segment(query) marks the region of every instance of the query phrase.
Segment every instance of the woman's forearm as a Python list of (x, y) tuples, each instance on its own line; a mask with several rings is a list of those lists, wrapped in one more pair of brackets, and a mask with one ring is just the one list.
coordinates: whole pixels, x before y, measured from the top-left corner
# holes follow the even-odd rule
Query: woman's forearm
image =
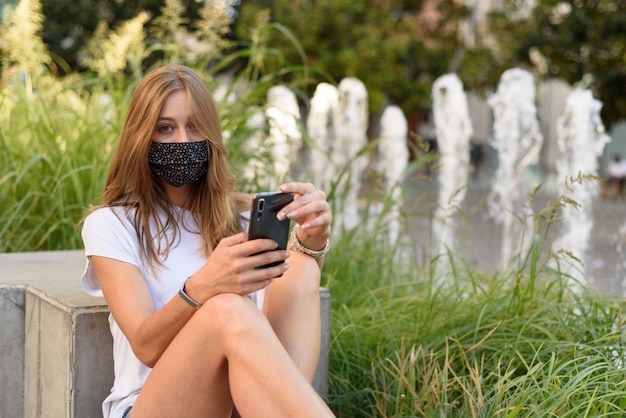
[(146, 319), (138, 328), (132, 342), (132, 347), (135, 354), (140, 361), (149, 367), (153, 367), (174, 338), (197, 310), (189, 305), (177, 294), (165, 305)]

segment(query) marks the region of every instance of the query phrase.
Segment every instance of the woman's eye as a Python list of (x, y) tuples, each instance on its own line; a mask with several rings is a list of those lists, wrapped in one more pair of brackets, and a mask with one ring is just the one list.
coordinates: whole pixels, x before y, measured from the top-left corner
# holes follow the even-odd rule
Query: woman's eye
[(189, 129), (194, 130), (198, 129), (197, 128), (196, 125), (192, 123), (192, 124), (189, 125)]
[(160, 133), (166, 133), (171, 132), (174, 130), (172, 126), (170, 125), (161, 125), (157, 127), (157, 131)]

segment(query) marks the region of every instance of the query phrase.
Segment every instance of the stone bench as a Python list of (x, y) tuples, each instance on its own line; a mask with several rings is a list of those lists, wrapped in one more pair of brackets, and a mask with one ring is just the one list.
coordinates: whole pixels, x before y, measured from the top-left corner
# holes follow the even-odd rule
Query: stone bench
[[(108, 309), (103, 298), (92, 298), (82, 290), (79, 280), (85, 265), (83, 251), (52, 251), (54, 252), (0, 253), (0, 379), (4, 387), (0, 394), (0, 417), (34, 417), (77, 418), (101, 416), (101, 403), (110, 391), (113, 379), (112, 340), (108, 323)], [(327, 289), (320, 288), (322, 319), (322, 350), (313, 386), (323, 397), (328, 393), (328, 384), (330, 317), (330, 295)]]

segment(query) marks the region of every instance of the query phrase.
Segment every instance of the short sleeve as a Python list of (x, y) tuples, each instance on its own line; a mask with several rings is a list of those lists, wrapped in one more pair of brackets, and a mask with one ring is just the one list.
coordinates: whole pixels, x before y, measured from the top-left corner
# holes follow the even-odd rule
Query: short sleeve
[(101, 256), (132, 264), (141, 267), (141, 262), (138, 241), (133, 225), (127, 216), (124, 208), (114, 208), (104, 207), (93, 212), (85, 219), (82, 230), (82, 236), (86, 259), (86, 267), (81, 279), (81, 283), (85, 291), (92, 296), (102, 296), (102, 292), (89, 259), (90, 256)]

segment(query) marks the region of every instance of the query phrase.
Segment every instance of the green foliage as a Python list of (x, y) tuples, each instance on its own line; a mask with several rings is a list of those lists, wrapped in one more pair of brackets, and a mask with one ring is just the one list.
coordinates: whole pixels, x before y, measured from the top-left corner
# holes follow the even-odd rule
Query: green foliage
[[(622, 416), (625, 412), (626, 383), (623, 378), (624, 357), (626, 353), (624, 303), (572, 285), (565, 276), (549, 267), (551, 254), (541, 254), (546, 247), (540, 239), (535, 239), (527, 257), (520, 257), (520, 265), (490, 277), (460, 267), (444, 284), (432, 278), (430, 266), (421, 266), (411, 257), (399, 257), (403, 248), (388, 248), (381, 229), (363, 228), (337, 241), (326, 263), (326, 280), (333, 298), (330, 395), (328, 400), (338, 417), (419, 417), (446, 416), (462, 417), (569, 416)], [(557, 202), (541, 210), (549, 219), (538, 217), (537, 224), (548, 226), (561, 203)], [(462, 265), (462, 261), (455, 257), (451, 264)]]
[[(383, 214), (336, 240), (325, 264), (324, 284), (331, 289), (333, 304), (329, 403), (339, 417), (436, 416), (512, 417), (521, 416), (623, 416), (626, 408), (626, 383), (623, 377), (625, 352), (623, 302), (608, 299), (589, 290), (572, 288), (567, 277), (551, 267), (550, 261), (561, 254), (549, 254), (546, 234), (539, 233), (555, 220), (560, 205), (577, 203), (561, 199), (537, 214), (532, 246), (511, 272), (501, 272), (491, 277), (476, 273), (449, 253), (455, 273), (442, 286), (427, 253), (423, 260), (415, 260), (414, 253), (420, 243), (392, 244), (386, 238), (386, 215), (392, 203), (385, 200)], [(41, 50), (37, 59), (3, 54), (3, 76), (24, 58), (32, 67), (32, 85), (20, 77), (4, 78), (0, 88), (0, 251), (25, 251), (81, 248), (78, 222), (89, 205), (97, 202), (102, 191), (111, 154), (130, 96), (146, 65), (146, 53), (137, 48), (137, 56), (116, 66), (99, 63), (100, 78), (74, 74), (60, 79), (45, 70), (46, 52)], [(247, 121), (264, 106), (267, 89), (279, 81), (291, 80), (292, 85), (306, 87), (311, 83), (305, 44), (284, 25), (269, 21), (269, 14), (258, 14), (246, 40), (237, 49), (215, 51), (198, 61), (197, 68), (215, 90), (224, 85), (227, 91), (216, 98), (234, 171), (241, 173), (251, 160), (269, 161), (269, 150), (247, 148), (246, 140), (266, 127), (252, 127)], [(375, 16), (361, 2), (298, 3), (303, 8), (325, 6), (309, 16), (326, 25), (327, 33), (340, 35), (347, 24), (364, 24), (357, 47), (373, 62), (375, 58), (369, 49), (384, 41), (368, 34), (368, 29), (388, 42), (378, 59), (397, 59), (390, 41), (396, 29), (395, 43), (402, 43), (403, 31), (387, 22), (377, 30)], [(448, 66), (457, 41), (443, 37), (439, 41), (448, 55), (436, 56), (436, 46), (414, 43), (404, 59), (416, 78), (428, 69)], [(104, 59), (103, 51), (123, 40), (124, 25), (107, 25), (91, 46), (91, 59)], [(206, 12), (195, 34), (201, 40), (227, 33), (225, 22)], [(468, 74), (484, 83), (489, 78), (486, 70), (477, 65)], [(333, 49), (338, 62), (348, 63), (354, 56), (344, 49)], [(2, 39), (20, 22), (3, 20)], [(429, 90), (425, 81), (416, 87), (422, 100)], [(412, 2), (397, 2), (394, 13)], [(274, 44), (286, 41), (288, 46), (277, 51)], [(166, 53), (166, 49), (156, 45), (150, 52)], [(176, 41), (164, 33), (161, 44)], [(239, 188), (251, 191), (255, 186), (241, 183)], [(369, 71), (380, 67), (369, 61)], [(432, 68), (421, 59), (433, 59)], [(138, 13), (124, 20), (130, 24)], [(344, 19), (343, 25), (335, 25), (337, 19)], [(437, 27), (422, 30), (443, 30)]]
[(17, 82), (23, 79), (28, 88), (32, 90), (33, 78), (42, 74), (42, 65), (50, 60), (40, 36), (42, 28), (43, 17), (39, 0), (23, 0), (13, 7), (7, 5), (3, 11), (0, 27), (0, 54), (2, 65), (2, 83), (7, 84), (12, 81)]
[[(336, 83), (344, 77), (357, 77), (367, 85), (371, 112), (376, 114), (388, 100), (400, 104), (407, 113), (429, 109), (430, 100), (430, 87), (435, 78), (451, 70), (454, 54), (461, 45), (456, 29), (465, 15), (465, 8), (452, 1), (434, 2), (436, 8), (429, 16), (434, 18), (430, 20), (421, 17), (427, 5), (433, 6), (430, 2), (410, 2), (394, 0), (380, 1), (371, 0), (358, 2), (329, 0), (312, 2), (306, 1), (276, 0), (271, 2), (272, 21), (281, 23), (292, 32), (306, 53), (306, 61), (319, 76), (316, 81), (328, 81)], [(251, 20), (264, 8), (268, 8), (268, 1), (246, 1), (241, 4), (241, 13), (236, 32), (240, 36), (244, 36)], [(285, 39), (271, 38), (268, 43), (283, 52), (288, 62), (295, 62), (298, 51), (287, 48)], [(309, 87), (315, 88), (316, 82)]]
[(161, 14), (153, 19), (153, 33), (157, 39), (172, 39), (189, 21), (182, 16), (185, 8), (180, 0), (166, 0), (161, 10)]
[[(141, 14), (113, 31), (103, 26), (101, 35), (91, 41), (88, 61), (97, 75), (79, 74), (57, 78), (42, 65), (35, 69), (41, 74), (34, 85), (13, 78), (0, 87), (0, 251), (21, 251), (54, 250), (80, 248), (82, 244), (77, 225), (86, 209), (97, 202), (104, 186), (110, 158), (133, 88), (143, 75), (146, 56), (143, 41), (143, 22), (146, 16)], [(265, 104), (267, 89), (276, 84), (279, 75), (289, 72), (295, 80), (302, 69), (285, 67), (279, 74), (261, 74), (251, 58), (251, 49), (240, 49), (217, 60), (209, 68), (204, 61), (195, 66), (215, 92), (223, 87), (228, 91), (217, 98), (223, 128), (235, 171), (239, 174), (252, 158), (271, 167), (269, 149), (246, 147), (247, 139), (263, 128), (249, 126), (248, 119)], [(214, 23), (217, 16), (211, 16), (202, 35), (207, 38), (210, 24), (224, 34), (224, 27)], [(228, 78), (220, 74), (232, 67), (237, 67), (236, 77)], [(254, 186), (240, 182), (239, 188), (250, 192)]]
[[(44, 24), (43, 40), (54, 55), (62, 58), (68, 67), (75, 71), (81, 68), (80, 63), (83, 49), (96, 31), (101, 22), (105, 22), (107, 28), (113, 31), (117, 30), (124, 22), (135, 18), (144, 12), (156, 19), (160, 14), (165, 0), (42, 0), (43, 13), (46, 18)], [(188, 19), (189, 25), (193, 24), (197, 18), (202, 3), (195, 0), (183, 0), (184, 9), (183, 14), (184, 19)]]
[[(370, 92), (370, 109), (375, 115), (387, 101), (399, 104), (407, 114), (427, 112), (430, 108), (430, 87), (435, 77), (456, 70), (468, 89), (484, 93), (496, 87), (501, 72), (513, 66), (535, 65), (547, 76), (557, 76), (576, 84), (586, 75), (585, 82), (591, 82), (596, 95), (604, 104), (602, 117), (608, 127), (626, 114), (626, 101), (620, 93), (624, 84), (624, 38), (621, 33), (625, 23), (624, 3), (611, 0), (592, 2), (541, 0), (529, 16), (519, 12), (518, 8), (528, 2), (501, 2), (502, 10), (494, 14), (488, 27), (470, 17), (471, 9), (451, 0), (440, 1), (370, 0), (357, 2), (324, 0), (320, 1), (251, 0), (241, 3), (238, 22), (219, 23), (211, 33), (225, 33), (216, 29), (236, 24), (239, 43), (250, 38), (244, 35), (260, 9), (269, 9), (272, 21), (293, 33), (306, 52), (304, 61), (300, 58), (301, 52), (293, 48), (293, 43), (275, 30), (265, 50), (264, 69), (270, 74), (285, 65), (303, 62), (312, 68), (315, 79), (302, 86), (310, 91), (318, 81), (337, 82), (346, 75), (362, 78)], [(41, 0), (45, 17), (43, 38), (54, 59), (54, 72), (65, 73), (78, 68), (83, 49), (102, 21), (112, 31), (145, 11), (155, 20), (180, 28), (176, 43), (159, 44), (165, 39), (172, 40), (173, 31), (147, 38), (160, 52), (153, 55), (147, 66), (161, 59), (182, 59), (186, 62), (206, 63), (215, 58), (215, 53), (231, 46), (203, 36), (201, 27), (220, 14), (210, 10), (215, 2), (148, 0)], [(473, 24), (475, 43), (466, 43), (458, 30)], [(200, 54), (192, 53), (180, 43), (195, 43), (207, 39)], [(17, 0), (5, 0), (2, 4), (18, 4)]]
[(543, 0), (538, 2), (532, 13), (515, 19), (511, 19), (512, 10), (504, 10), (491, 16), (490, 31), (502, 35), (495, 38), (501, 52), (500, 59), (506, 65), (510, 66), (517, 63), (532, 63), (538, 66), (545, 77), (559, 77), (573, 85), (580, 82), (589, 83), (595, 94), (604, 104), (602, 111), (603, 120), (607, 126), (623, 118), (626, 113), (626, 99), (623, 93), (626, 82), (626, 61), (622, 52), (626, 49), (626, 42), (623, 29), (626, 25), (626, 4), (621, 1), (574, 1)]
[(87, 91), (83, 81), (69, 77), (62, 82), (47, 77), (38, 87), (38, 94), (32, 97), (19, 85), (4, 89), (0, 99), (0, 251), (57, 250), (82, 247), (77, 224), (89, 203), (95, 202), (102, 191), (106, 174), (106, 164), (114, 141), (121, 127), (119, 114), (114, 102), (117, 98), (96, 88)]
[(129, 66), (134, 69), (136, 73), (140, 73), (145, 53), (144, 32), (143, 27), (148, 18), (147, 13), (140, 13), (138, 16), (126, 22), (115, 32), (108, 29), (105, 22), (100, 23), (93, 37), (87, 43), (83, 58), (81, 63), (95, 72), (101, 77), (118, 74), (122, 72)]
[(194, 26), (196, 35), (199, 41), (204, 43), (207, 49), (204, 53), (204, 58), (207, 62), (220, 57), (222, 51), (226, 50), (229, 46), (227, 37), (230, 33), (230, 28), (234, 20), (225, 14), (222, 8), (218, 7), (218, 4), (214, 2), (206, 2), (199, 12), (199, 19)]

